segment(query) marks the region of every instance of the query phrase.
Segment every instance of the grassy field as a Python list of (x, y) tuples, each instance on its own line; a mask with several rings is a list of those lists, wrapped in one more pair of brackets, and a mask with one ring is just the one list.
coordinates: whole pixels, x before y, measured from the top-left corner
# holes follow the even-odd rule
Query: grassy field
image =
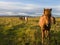
[[(19, 17), (0, 17), (0, 45), (41, 45), (41, 32), (40, 28), (38, 24), (39, 20), (39, 17), (34, 18), (30, 17), (28, 18), (28, 22), (27, 23), (24, 21), (19, 19)], [(51, 40), (50, 38), (51, 42), (50, 41), (51, 44), (52, 45), (57, 45), (55, 44), (60, 45), (60, 18), (56, 18), (56, 24), (54, 25), (52, 25), (51, 29), (50, 33), (51, 31)]]

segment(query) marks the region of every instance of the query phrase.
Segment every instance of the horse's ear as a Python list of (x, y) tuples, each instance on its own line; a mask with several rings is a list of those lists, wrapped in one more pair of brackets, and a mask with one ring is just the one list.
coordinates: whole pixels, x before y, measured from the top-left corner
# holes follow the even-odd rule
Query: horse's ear
[(45, 12), (45, 7), (44, 9), (44, 14)]
[(52, 11), (52, 7), (50, 10)]
[(45, 7), (44, 10), (45, 12)]

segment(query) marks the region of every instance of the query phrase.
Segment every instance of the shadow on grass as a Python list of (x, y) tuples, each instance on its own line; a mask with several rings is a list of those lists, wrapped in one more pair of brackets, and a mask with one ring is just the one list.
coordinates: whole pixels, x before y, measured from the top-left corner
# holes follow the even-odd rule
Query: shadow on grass
[(37, 24), (36, 26), (31, 26), (30, 29), (33, 29), (40, 30), (40, 28)]
[(50, 34), (51, 38), (50, 41), (51, 45), (60, 45), (60, 31), (56, 32), (57, 31), (51, 31)]
[[(30, 29), (34, 31), (35, 29), (36, 31), (34, 33), (34, 37), (32, 37), (36, 39), (33, 41), (32, 42), (31, 37), (27, 37), (27, 33), (26, 35), (24, 31), (27, 27), (25, 26), (28, 26), (24, 23), (22, 23), (22, 24), (14, 26), (8, 30), (7, 31), (8, 32), (3, 33), (4, 30), (5, 32), (4, 28), (3, 30), (4, 25), (0, 25), (0, 30), (1, 28), (0, 33), (0, 45), (41, 45), (41, 31), (39, 26), (38, 25), (34, 26), (31, 26)], [(60, 45), (60, 31), (57, 32), (52, 30), (50, 33), (51, 33), (51, 40), (50, 38), (51, 42), (50, 41), (51, 45)], [(23, 29), (24, 27), (24, 30), (21, 30), (21, 32), (17, 31), (20, 30), (21, 27)], [(30, 33), (29, 35), (31, 35)], [(27, 40), (28, 38), (28, 42)], [(5, 34), (6, 33), (8, 34)], [(18, 33), (20, 34), (17, 34)], [(20, 35), (21, 35), (21, 36), (20, 37)], [(20, 40), (20, 38), (21, 38), (21, 39)]]

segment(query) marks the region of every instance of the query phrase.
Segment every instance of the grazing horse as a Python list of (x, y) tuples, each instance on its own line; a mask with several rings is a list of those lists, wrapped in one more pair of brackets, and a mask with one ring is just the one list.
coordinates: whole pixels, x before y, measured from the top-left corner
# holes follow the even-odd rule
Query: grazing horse
[(24, 21), (28, 22), (28, 17), (24, 17), (26, 16), (22, 17), (19, 17), (20, 20), (24, 20)]
[(39, 23), (40, 28), (41, 26), (42, 36), (42, 44), (44, 44), (44, 38), (45, 36), (49, 38), (50, 40), (50, 35), (49, 31), (50, 33), (51, 24), (55, 24), (55, 16), (54, 18), (51, 14), (52, 9), (44, 9), (44, 13), (43, 14), (40, 18)]
[(28, 17), (25, 17), (26, 24), (28, 21)]
[(19, 17), (20, 20), (24, 20), (25, 17)]

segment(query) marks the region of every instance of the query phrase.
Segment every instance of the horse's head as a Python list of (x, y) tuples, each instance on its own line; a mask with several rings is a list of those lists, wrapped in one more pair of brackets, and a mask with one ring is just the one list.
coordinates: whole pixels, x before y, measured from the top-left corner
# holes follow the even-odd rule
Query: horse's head
[(49, 8), (45, 9), (44, 7), (44, 15), (49, 16), (51, 16), (51, 13), (52, 9), (47, 9)]

